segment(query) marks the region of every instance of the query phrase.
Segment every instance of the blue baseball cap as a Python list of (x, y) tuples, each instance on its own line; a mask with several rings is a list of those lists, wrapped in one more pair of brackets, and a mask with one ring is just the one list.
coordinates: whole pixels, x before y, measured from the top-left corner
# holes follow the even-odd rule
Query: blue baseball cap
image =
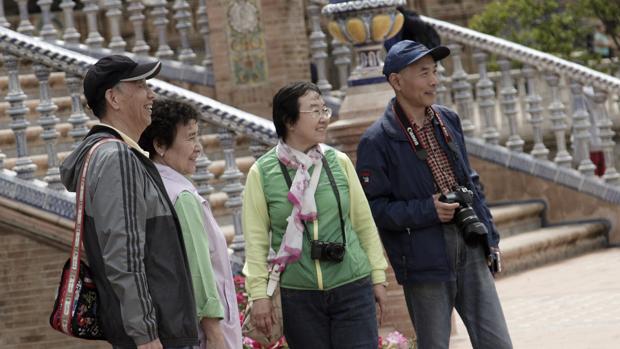
[(411, 64), (428, 55), (431, 55), (434, 60), (437, 61), (444, 59), (450, 54), (450, 49), (445, 46), (438, 46), (430, 50), (425, 46), (412, 40), (402, 40), (391, 47), (385, 58), (383, 70), (383, 74), (387, 77), (392, 73), (398, 73), (406, 67)]

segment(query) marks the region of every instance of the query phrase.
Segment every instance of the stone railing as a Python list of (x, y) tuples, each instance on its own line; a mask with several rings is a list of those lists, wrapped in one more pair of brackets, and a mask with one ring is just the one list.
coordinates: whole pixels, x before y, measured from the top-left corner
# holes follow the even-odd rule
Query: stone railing
[[(0, 152), (0, 196), (72, 220), (74, 213), (74, 194), (66, 192), (60, 183), (58, 165), (67, 152), (58, 151), (59, 145), (68, 151), (73, 144), (81, 141), (91, 125), (98, 122), (87, 115), (83, 107), (82, 78), (95, 59), (7, 29), (0, 26), (0, 53), (8, 82), (6, 95), (0, 97), (9, 103), (4, 104), (6, 115), (10, 117), (9, 129), (0, 130), (3, 148)], [(199, 158), (197, 174), (193, 178), (202, 195), (222, 193), (225, 209), (234, 229), (233, 250), (243, 252), (240, 215), (244, 176), (237, 164), (242, 163), (247, 168), (254, 158), (266, 150), (268, 146), (275, 144), (277, 139), (271, 122), (190, 91), (153, 78), (149, 83), (156, 94), (163, 97), (187, 101), (196, 107), (201, 113), (201, 139), (206, 143), (219, 145), (219, 153), (209, 153), (210, 159), (204, 154)], [(58, 106), (52, 96), (60, 87), (49, 88), (51, 74), (56, 85), (64, 79), (71, 106), (64, 115), (57, 115)], [(29, 72), (33, 73), (36, 80), (37, 97), (27, 96), (22, 88), (22, 83)], [(38, 146), (44, 149), (44, 154), (29, 152), (29, 145)], [(38, 179), (38, 166), (46, 169)], [(250, 141), (249, 150), (246, 142), (237, 142), (239, 138)], [(238, 147), (236, 143), (244, 143), (246, 147)]]
[[(74, 10), (77, 3), (72, 0), (62, 0), (59, 6), (63, 12), (51, 12), (53, 0), (40, 0), (36, 2), (41, 12), (39, 16), (34, 17), (28, 13), (28, 0), (0, 0), (0, 26), (12, 27), (5, 15), (5, 5), (14, 2), (18, 4), (19, 21), (13, 29), (28, 36), (36, 36), (48, 42), (94, 57), (100, 57), (113, 53), (132, 55), (134, 59), (141, 61), (152, 60), (154, 56), (164, 62), (160, 76), (171, 80), (211, 86), (214, 85), (211, 51), (209, 47), (209, 23), (206, 11), (206, 0), (199, 0), (195, 3), (184, 0), (177, 0), (170, 2), (163, 0), (131, 0), (122, 2), (118, 0), (82, 0), (83, 7), (80, 11)], [(178, 41), (174, 52), (168, 37), (168, 23), (173, 23)], [(86, 20), (86, 28), (78, 28), (78, 19)], [(104, 27), (108, 37), (106, 41), (99, 31), (100, 27)], [(105, 23), (98, 23), (98, 18), (106, 18)], [(123, 22), (124, 17), (129, 22)], [(34, 18), (36, 23), (30, 21)]]
[[(451, 60), (444, 64), (453, 71), (449, 75), (446, 69), (440, 68), (442, 84), (438, 91), (440, 102), (456, 109), (461, 117), (464, 130), (467, 136), (482, 139), (486, 144), (502, 145), (513, 152), (527, 152), (537, 160), (551, 160), (559, 167), (570, 168), (574, 167), (585, 177), (594, 177), (596, 168), (590, 156), (604, 158), (605, 170), (601, 175), (606, 183), (620, 185), (620, 175), (615, 168), (616, 162), (613, 123), (618, 117), (617, 97), (620, 90), (620, 79), (530, 48), (442, 21), (426, 17), (421, 17), (436, 29), (452, 50)], [(498, 72), (489, 72), (489, 63), (493, 59), (498, 67)], [(463, 62), (469, 62), (475, 72), (466, 73)], [(463, 46), (472, 56), (464, 57)], [(490, 79), (491, 74), (499, 76), (499, 80)], [(566, 144), (570, 139), (571, 147)]]
[[(536, 160), (551, 161), (559, 168), (575, 168), (586, 178), (595, 178), (595, 172), (611, 185), (620, 185), (620, 175), (616, 169), (617, 158), (615, 152), (614, 129), (620, 120), (618, 93), (620, 89), (620, 79), (552, 55), (443, 21), (422, 16), (423, 20), (432, 25), (452, 51), (452, 55), (439, 66), (440, 82), (438, 89), (438, 103), (446, 105), (456, 110), (461, 117), (465, 134), (472, 139), (480, 139), (486, 144), (503, 146), (509, 150), (518, 153), (527, 152)], [(315, 61), (327, 58), (325, 36), (318, 25), (313, 25), (313, 34), (318, 44), (312, 45)], [(324, 93), (342, 97), (340, 90), (335, 94), (329, 91), (332, 85), (343, 86), (342, 77), (339, 82), (332, 83), (319, 81)], [(597, 168), (591, 160), (591, 155), (600, 166), (604, 161), (604, 168)], [(340, 67), (344, 75), (349, 66)], [(317, 64), (318, 68), (325, 69), (325, 64)], [(323, 72), (318, 74), (319, 79), (327, 74)], [(336, 45), (331, 55), (336, 56)], [(351, 58), (349, 52), (342, 57)]]

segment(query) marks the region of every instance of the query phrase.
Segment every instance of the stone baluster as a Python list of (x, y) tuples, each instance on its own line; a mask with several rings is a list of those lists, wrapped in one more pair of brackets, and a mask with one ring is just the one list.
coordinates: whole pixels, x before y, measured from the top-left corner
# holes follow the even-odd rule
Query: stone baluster
[(106, 11), (106, 16), (108, 20), (110, 36), (110, 41), (107, 47), (114, 53), (121, 53), (125, 51), (126, 43), (123, 39), (120, 32), (120, 23), (122, 15), (122, 2), (119, 0), (105, 0), (104, 4)]
[(315, 65), (317, 73), (317, 85), (324, 96), (329, 96), (331, 93), (332, 87), (327, 79), (326, 65), (327, 51), (327, 47), (326, 36), (321, 29), (320, 18), (320, 9), (323, 5), (315, 0), (310, 0), (307, 7), (307, 11), (311, 25), (312, 30), (309, 37), (310, 43), (310, 48), (312, 51), (312, 61)]
[(29, 19), (28, 4), (28, 0), (17, 0), (20, 20), (17, 29), (18, 32), (29, 36), (32, 36), (34, 32), (34, 27)]
[(548, 107), (552, 124), (552, 130), (554, 131), (557, 150), (554, 161), (559, 167), (571, 168), (572, 157), (567, 150), (565, 133), (567, 126), (565, 120), (566, 120), (565, 107), (560, 98), (559, 83), (559, 77), (557, 74), (550, 72), (545, 72), (545, 79), (551, 90), (551, 101)]
[(225, 166), (225, 170), (221, 177), (224, 183), (226, 183), (222, 189), (228, 196), (225, 207), (231, 210), (235, 235), (231, 247), (234, 251), (236, 256), (234, 260), (244, 261), (244, 243), (241, 222), (241, 208), (242, 204), (241, 193), (243, 190), (243, 186), (241, 182), (243, 175), (236, 165), (235, 156), (235, 133), (225, 128), (220, 128), (218, 134), (220, 146), (224, 154)]
[(212, 55), (210, 47), (209, 36), (209, 24), (206, 6), (206, 0), (199, 0), (197, 20), (197, 24), (199, 27), (199, 33), (203, 36), (204, 46), (204, 58), (202, 64), (206, 68), (208, 72), (213, 72), (213, 68)]
[(89, 49), (94, 50), (102, 48), (102, 44), (104, 40), (100, 34), (98, 30), (97, 20), (97, 16), (99, 11), (98, 0), (83, 0), (84, 5), (83, 12), (86, 13), (86, 17), (88, 30), (88, 35), (85, 41)]
[[(200, 156), (196, 159), (196, 172), (191, 177), (195, 183), (198, 193), (205, 198), (214, 191), (213, 187), (209, 182), (215, 177), (207, 168), (213, 163), (207, 156), (201, 143), (201, 152)], [(201, 130), (198, 134), (203, 135), (206, 133), (205, 130), (206, 123), (200, 120), (199, 123)]]
[(58, 108), (51, 99), (49, 83), (50, 68), (41, 64), (34, 65), (34, 72), (39, 82), (40, 92), (40, 102), (36, 109), (40, 115), (39, 120), (39, 124), (43, 129), (41, 136), (45, 143), (47, 152), (48, 164), (48, 168), (44, 179), (48, 184), (49, 189), (62, 190), (64, 187), (60, 180), (59, 163), (56, 148), (56, 141), (59, 135), (55, 128), (59, 120), (55, 114)]
[(542, 97), (537, 93), (536, 80), (537, 71), (531, 66), (527, 65), (522, 70), (523, 74), (526, 79), (527, 89), (528, 93), (526, 97), (527, 111), (530, 115), (530, 121), (533, 131), (533, 137), (534, 145), (531, 154), (534, 158), (542, 160), (547, 160), (548, 158), (549, 151), (544, 144), (543, 139), (543, 135), (542, 124), (544, 120), (543, 115), (543, 109), (541, 105), (542, 101)]
[(53, 2), (52, 0), (38, 0), (37, 3), (40, 8), (41, 8), (42, 26), (40, 31), (40, 35), (44, 40), (48, 41), (52, 41), (57, 39), (57, 31), (54, 26), (52, 22), (51, 15), (51, 6)]
[(253, 139), (251, 142), (250, 147), (250, 151), (252, 155), (256, 160), (266, 153), (269, 148), (267, 145), (258, 141)]
[(608, 94), (606, 91), (595, 88), (592, 100), (595, 106), (595, 111), (597, 119), (597, 125), (599, 129), (599, 134), (601, 138), (601, 145), (603, 150), (605, 165), (605, 170), (603, 178), (606, 182), (615, 185), (620, 185), (620, 176), (615, 167), (615, 157), (614, 153), (615, 143), (613, 140), (615, 133), (612, 129), (613, 124), (609, 117), (606, 105)]
[[(10, 24), (7, 20), (5, 14), (4, 7), (4, 3), (3, 5), (4, 0), (0, 0), (0, 26), (7, 28), (10, 28)], [(1, 166), (0, 169), (2, 169)]]
[(21, 88), (19, 78), (18, 63), (18, 57), (5, 53), (4, 56), (4, 64), (8, 77), (8, 92), (5, 99), (9, 104), (7, 111), (12, 120), (9, 126), (12, 130), (15, 138), (16, 144), (17, 160), (13, 169), (19, 178), (28, 179), (32, 179), (33, 175), (36, 170), (36, 166), (28, 156), (27, 145), (26, 130), (29, 124), (26, 118), (28, 109), (23, 102), (28, 98)]
[(68, 133), (74, 140), (73, 148), (75, 148), (82, 140), (89, 130), (86, 124), (89, 120), (89, 118), (85, 113), (81, 102), (82, 84), (82, 80), (81, 76), (66, 73), (65, 78), (68, 90), (71, 96), (72, 112), (67, 121), (72, 124), (72, 128)]
[(68, 44), (74, 45), (79, 44), (80, 37), (80, 33), (77, 31), (75, 26), (73, 8), (74, 10), (75, 5), (74, 1), (70, 0), (63, 0), (59, 6), (62, 10), (64, 15), (64, 30), (63, 34), (62, 39)]
[(438, 82), (436, 90), (437, 98), (436, 103), (442, 105), (448, 106), (451, 104), (450, 99), (450, 94), (448, 82), (449, 78), (445, 77), (446, 70), (442, 63), (437, 61), (437, 72)]
[(131, 21), (133, 26), (135, 37), (132, 52), (138, 55), (148, 55), (150, 48), (145, 40), (144, 33), (144, 21), (145, 17), (143, 13), (144, 8), (145, 8), (141, 0), (130, 0), (130, 3), (127, 9), (130, 14), (129, 20)]
[(196, 57), (196, 55), (192, 49), (189, 40), (189, 32), (192, 26), (190, 7), (188, 3), (184, 0), (175, 0), (173, 7), (175, 13), (174, 18), (176, 22), (176, 29), (178, 30), (180, 39), (180, 48), (178, 54), (178, 60), (186, 64), (193, 64)]
[(522, 152), (523, 148), (524, 142), (518, 133), (517, 120), (517, 91), (514, 85), (514, 81), (510, 72), (511, 65), (509, 60), (503, 58), (498, 61), (501, 71), (501, 87), (500, 91), (501, 99), (502, 111), (507, 121), (509, 128), (509, 137), (506, 143), (506, 147), (513, 151)]
[(483, 119), (485, 124), (482, 136), (486, 143), (495, 144), (495, 145), (499, 144), (499, 133), (496, 128), (495, 117), (495, 109), (496, 105), (494, 85), (492, 81), (489, 79), (487, 69), (487, 59), (488, 55), (482, 51), (478, 51), (474, 53), (473, 58), (478, 65), (480, 78), (476, 84), (476, 88), (478, 100), (479, 114)]
[(161, 59), (165, 59), (172, 58), (174, 53), (168, 45), (167, 43), (166, 32), (168, 20), (166, 17), (168, 12), (166, 8), (166, 0), (156, 0), (152, 2), (153, 9), (151, 10), (151, 14), (153, 18), (153, 25), (155, 26), (158, 33), (158, 48), (155, 54), (155, 56)]
[(574, 157), (578, 162), (578, 170), (584, 175), (588, 177), (594, 177), (595, 167), (590, 158), (590, 134), (589, 129), (591, 125), (589, 121), (589, 114), (587, 110), (585, 98), (583, 94), (582, 85), (579, 81), (571, 80), (570, 87), (574, 107), (572, 112), (573, 126), (573, 139)]
[(467, 80), (468, 75), (463, 68), (461, 58), (461, 46), (457, 44), (450, 45), (451, 55), (453, 59), (453, 65), (454, 69), (452, 77), (452, 88), (455, 93), (455, 97), (456, 108), (462, 122), (462, 127), (463, 131), (466, 136), (473, 136), (475, 128), (472, 119), (473, 114), (472, 111), (473, 100), (471, 90), (471, 85)]
[(334, 63), (337, 68), (338, 73), (339, 89), (340, 98), (344, 98), (346, 93), (348, 76), (349, 74), (349, 69), (351, 62), (351, 50), (343, 43), (336, 39), (332, 39), (332, 45), (333, 49), (332, 51), (332, 55), (334, 58)]

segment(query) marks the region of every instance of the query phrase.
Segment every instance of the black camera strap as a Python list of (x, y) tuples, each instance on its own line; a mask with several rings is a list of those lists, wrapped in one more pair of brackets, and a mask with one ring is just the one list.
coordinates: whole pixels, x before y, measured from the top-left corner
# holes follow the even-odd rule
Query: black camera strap
[[(339, 212), (340, 225), (343, 242), (344, 246), (346, 246), (346, 236), (344, 226), (344, 222), (339, 192), (332, 172), (327, 162), (326, 158), (322, 155), (322, 160), (323, 168), (325, 168), (332, 190), (336, 198), (337, 203)], [(279, 160), (278, 160), (281, 170), (284, 176), (286, 182), (288, 186), (289, 190), (292, 184), (292, 180), (285, 165)], [(304, 230), (308, 239), (311, 240), (309, 231), (305, 221), (301, 221), (304, 225)]]

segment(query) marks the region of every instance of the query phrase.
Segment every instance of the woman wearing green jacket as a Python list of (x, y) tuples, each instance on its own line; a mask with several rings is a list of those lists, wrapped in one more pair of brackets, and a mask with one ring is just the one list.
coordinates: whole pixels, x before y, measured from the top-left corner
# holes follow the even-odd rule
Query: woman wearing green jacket
[(319, 89), (313, 84), (305, 82), (294, 82), (280, 89), (273, 99), (273, 120), (279, 139), (279, 144), (257, 160), (248, 173), (243, 203), (243, 223), (246, 246), (246, 287), (253, 302), (252, 317), (255, 326), (264, 333), (269, 333), (273, 322), (271, 304), (268, 296), (275, 285), (269, 282), (269, 267), (276, 265), (281, 272), (280, 283), (285, 337), (291, 348), (376, 348), (378, 344), (375, 301), (379, 304), (379, 310), (383, 309), (386, 298), (385, 286), (387, 262), (384, 257), (381, 243), (366, 199), (352, 163), (345, 154), (323, 144), (331, 113), (322, 98)]

